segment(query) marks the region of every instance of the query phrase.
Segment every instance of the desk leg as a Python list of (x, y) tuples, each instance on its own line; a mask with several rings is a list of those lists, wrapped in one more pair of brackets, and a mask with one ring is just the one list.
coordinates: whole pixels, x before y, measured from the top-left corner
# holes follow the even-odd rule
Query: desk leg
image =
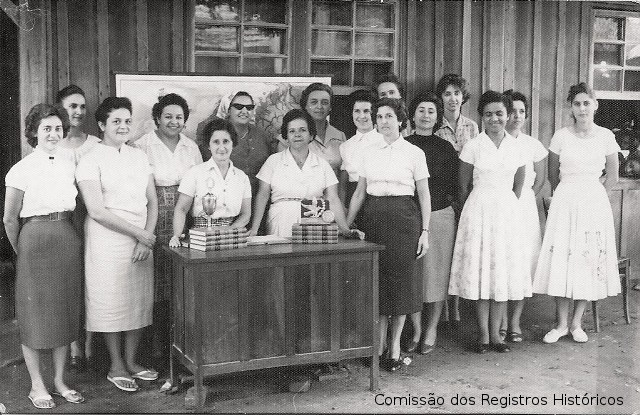
[[(197, 401), (196, 408), (197, 412), (202, 413), (204, 409), (204, 405), (206, 400), (206, 393), (203, 389), (203, 376), (201, 368), (197, 366), (196, 372), (194, 377), (194, 381), (196, 390), (196, 397)], [(202, 395), (204, 391), (204, 396)]]
[(631, 288), (629, 270), (629, 262), (627, 259), (624, 269), (624, 280), (622, 290), (623, 297), (624, 315), (626, 324), (631, 324), (629, 310), (629, 303), (628, 299), (629, 291)]

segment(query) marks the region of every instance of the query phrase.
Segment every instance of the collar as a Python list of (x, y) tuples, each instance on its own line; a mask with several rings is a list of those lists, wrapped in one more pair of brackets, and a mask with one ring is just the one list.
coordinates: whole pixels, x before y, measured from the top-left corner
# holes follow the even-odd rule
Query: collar
[[(166, 147), (166, 146), (160, 139), (157, 133), (157, 130), (154, 130), (152, 135), (151, 136), (151, 140), (150, 144), (156, 146), (160, 145), (164, 147)], [(186, 146), (185, 140), (185, 136), (181, 133), (179, 135), (179, 140), (176, 146), (176, 149), (182, 146)]]
[(388, 147), (392, 148), (396, 148), (403, 145), (404, 141), (405, 143), (406, 141), (402, 135), (403, 134), (399, 134), (399, 137), (394, 142), (390, 144), (386, 142), (386, 141), (383, 136), (380, 141), (378, 142), (378, 146), (381, 150)]
[[(205, 166), (207, 172), (214, 171), (221, 177), (222, 175), (220, 170), (218, 166), (212, 158), (208, 158), (210, 159), (203, 163)], [(228, 173), (236, 174), (235, 169), (233, 162), (229, 159), (229, 166)]]
[(507, 143), (511, 142), (516, 139), (505, 130), (505, 132), (504, 130), (505, 135), (499, 147), (496, 147), (491, 138), (487, 135), (485, 131), (480, 132), (476, 139), (479, 138), (487, 143), (492, 144), (490, 145), (498, 150), (502, 148), (505, 143)]
[[(283, 164), (288, 166), (291, 165), (297, 166), (297, 164), (291, 153), (289, 148), (283, 151)], [(309, 163), (309, 165), (313, 167), (317, 166), (320, 163), (316, 154), (309, 150), (309, 153), (305, 162), (303, 166)]]
[(342, 142), (339, 135), (339, 130), (338, 130), (330, 124), (327, 123), (327, 127), (325, 131), (325, 138), (324, 143), (319, 140), (318, 135), (314, 135), (313, 141), (316, 141), (317, 144), (322, 146), (326, 146), (329, 141), (335, 140), (341, 142)]

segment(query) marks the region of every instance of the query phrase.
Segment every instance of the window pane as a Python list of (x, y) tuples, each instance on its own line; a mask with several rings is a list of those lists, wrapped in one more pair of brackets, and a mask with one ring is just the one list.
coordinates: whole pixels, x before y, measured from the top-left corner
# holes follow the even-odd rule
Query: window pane
[(196, 72), (203, 72), (213, 74), (232, 74), (238, 72), (238, 58), (232, 57), (224, 57), (202, 56), (195, 56), (195, 68)]
[(195, 32), (195, 51), (239, 51), (238, 42), (237, 27), (204, 25), (197, 25)]
[(312, 54), (317, 55), (333, 56), (346, 55), (351, 55), (351, 33), (343, 31), (313, 30), (312, 37)]
[(595, 39), (602, 40), (622, 40), (622, 24), (623, 20), (622, 18), (606, 17), (596, 17), (594, 24), (594, 33)]
[(370, 4), (356, 3), (356, 22), (355, 26), (369, 28), (387, 28), (391, 29), (395, 27), (394, 10), (394, 4)]
[(313, 6), (312, 23), (318, 25), (329, 25), (352, 26), (352, 18), (351, 5), (349, 2), (341, 1), (314, 1)]
[(196, 0), (195, 15), (196, 19), (211, 19), (218, 20), (239, 21), (240, 0), (225, 1), (207, 0)]
[(625, 71), (625, 75), (624, 88), (625, 91), (640, 91), (640, 71)]
[(354, 86), (369, 86), (374, 85), (375, 81), (385, 74), (393, 72), (392, 62), (378, 62), (360, 61), (355, 63), (354, 74)]
[(355, 49), (355, 55), (362, 57), (393, 57), (393, 34), (360, 33), (356, 33), (355, 42), (356, 42)]
[(244, 52), (249, 53), (265, 53), (286, 54), (286, 31), (281, 29), (272, 29), (249, 27), (245, 27), (243, 38), (243, 42)]
[(315, 75), (332, 75), (332, 85), (349, 85), (350, 77), (350, 65), (348, 61), (328, 61), (312, 60), (311, 65), (311, 73)]
[(624, 48), (626, 49), (625, 54), (625, 65), (630, 66), (636, 66), (640, 67), (640, 44), (629, 44)]
[(626, 26), (625, 35), (625, 42), (640, 42), (640, 18), (632, 17), (628, 17)]
[(622, 61), (621, 57), (622, 53), (622, 45), (614, 44), (594, 43), (594, 64), (618, 65), (622, 65)]
[(243, 20), (285, 24), (287, 23), (287, 0), (271, 0), (267, 1), (261, 0), (246, 0), (245, 5)]
[(594, 89), (598, 90), (607, 91), (621, 91), (621, 71), (617, 70), (603, 69), (594, 69)]
[(244, 58), (243, 73), (254, 74), (281, 74), (287, 71), (285, 58), (270, 58), (267, 57), (263, 58)]

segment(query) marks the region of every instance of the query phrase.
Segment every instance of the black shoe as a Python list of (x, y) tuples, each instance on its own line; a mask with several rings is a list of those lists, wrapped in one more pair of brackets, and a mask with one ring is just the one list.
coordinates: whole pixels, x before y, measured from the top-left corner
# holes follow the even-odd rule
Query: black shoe
[(405, 350), (405, 352), (408, 353), (415, 353), (419, 345), (419, 342), (411, 341), (406, 345)]
[(78, 373), (86, 371), (87, 367), (87, 363), (86, 359), (82, 356), (73, 356), (70, 358), (69, 365), (69, 370), (74, 372), (78, 372)]
[(496, 351), (496, 352), (503, 353), (510, 352), (511, 350), (509, 346), (505, 343), (492, 343), (491, 345), (492, 349)]
[(385, 363), (384, 366), (385, 369), (390, 372), (395, 372), (400, 369), (403, 365), (403, 359), (401, 358), (396, 359), (388, 358)]
[(473, 346), (473, 350), (477, 353), (481, 354), (485, 354), (489, 351), (490, 345), (489, 343), (477, 343)]

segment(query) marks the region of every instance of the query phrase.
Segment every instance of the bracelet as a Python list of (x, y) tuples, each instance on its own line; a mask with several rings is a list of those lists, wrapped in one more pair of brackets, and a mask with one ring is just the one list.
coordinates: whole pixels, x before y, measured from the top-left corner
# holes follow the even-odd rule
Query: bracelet
[(428, 229), (424, 229), (423, 227), (422, 231), (424, 232), (427, 231), (425, 232), (430, 233), (430, 230)]

